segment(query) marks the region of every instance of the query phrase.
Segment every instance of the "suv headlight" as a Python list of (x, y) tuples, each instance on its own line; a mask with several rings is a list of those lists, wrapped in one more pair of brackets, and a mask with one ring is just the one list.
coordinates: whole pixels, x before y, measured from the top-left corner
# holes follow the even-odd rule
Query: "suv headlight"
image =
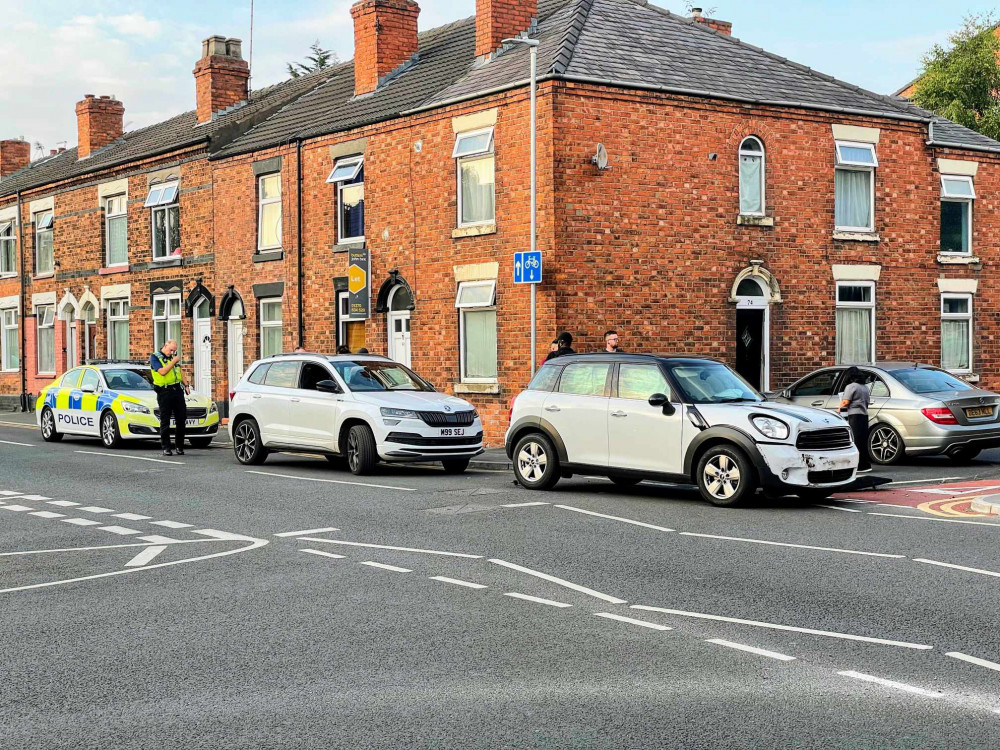
[(789, 426), (780, 420), (771, 417), (761, 416), (757, 416), (750, 419), (753, 425), (760, 433), (769, 438), (776, 440), (783, 440), (789, 437)]
[(393, 408), (381, 407), (380, 411), (382, 416), (384, 417), (400, 419), (419, 419), (418, 414), (412, 410)]
[(150, 409), (144, 405), (136, 403), (123, 401), (122, 403), (122, 407), (125, 412), (143, 414), (150, 414)]

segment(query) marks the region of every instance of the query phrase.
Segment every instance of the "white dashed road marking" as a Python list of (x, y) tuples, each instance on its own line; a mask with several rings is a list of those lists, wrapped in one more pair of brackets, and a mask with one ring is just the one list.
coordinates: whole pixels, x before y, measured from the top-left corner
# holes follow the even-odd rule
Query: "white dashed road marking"
[(489, 562), (536, 577), (576, 591), (608, 602), (614, 604), (626, 604), (626, 600), (611, 596), (548, 574), (543, 573), (498, 559), (490, 559)]
[(29, 514), (31, 515), (47, 519), (64, 518), (66, 514), (62, 514), (49, 511), (35, 511)]
[(202, 529), (192, 531), (191, 533), (197, 534), (225, 541), (256, 541), (253, 537), (222, 531), (211, 529)]
[(118, 458), (151, 462), (175, 465), (184, 465), (184, 462), (166, 460), (147, 457), (129, 455), (120, 453), (112, 453), (78, 450), (74, 453), (89, 455), (101, 456), (113, 458)]
[(82, 526), (91, 526), (100, 525), (101, 522), (89, 519), (79, 518), (69, 518), (63, 520), (63, 522), (75, 525)]
[(327, 527), (325, 528), (319, 528), (300, 531), (285, 532), (273, 534), (277, 537), (291, 537), (312, 534), (322, 533), (335, 531), (339, 531), (339, 529), (332, 527)]
[(671, 631), (673, 628), (656, 623), (653, 623), (606, 612), (593, 613), (595, 616), (603, 618), (640, 626), (661, 631)]
[(573, 606), (570, 604), (564, 603), (524, 594), (516, 592), (510, 592), (503, 594), (506, 596), (532, 602), (560, 608), (568, 608)]
[(114, 517), (130, 521), (137, 521), (148, 520), (152, 517), (133, 513), (115, 513)]
[(1000, 664), (992, 662), (976, 657), (971, 656), (958, 652), (947, 652), (945, 655), (949, 657), (964, 661), (995, 671), (1000, 671)]
[[(138, 538), (150, 543), (161, 544), (179, 543), (182, 541), (168, 537), (156, 535), (149, 535), (147, 536), (140, 536)], [(208, 540), (185, 540), (185, 542), (192, 541), (210, 541)]]
[(105, 531), (119, 535), (125, 536), (141, 534), (142, 532), (132, 529), (124, 527), (111, 525), (113, 526), (105, 526), (99, 527), (99, 530)]
[(46, 496), (35, 494), (23, 494), (19, 499), (26, 501), (35, 501), (39, 502), (52, 500), (51, 498)]
[(300, 552), (308, 553), (314, 555), (321, 556), (334, 559), (345, 559), (345, 556), (318, 550), (308, 549), (301, 549)]
[(24, 443), (20, 442), (3, 440), (0, 440), (0, 444), (10, 445), (24, 447), (33, 447), (33, 444)]
[(126, 563), (126, 567), (141, 567), (146, 565), (168, 548), (165, 546), (149, 546)]
[(549, 505), (549, 503), (545, 502), (535, 501), (537, 502), (530, 502), (507, 504), (505, 504), (501, 507), (510, 508), (514, 508), (531, 507)]
[(429, 579), (474, 589), (483, 589), (488, 588), (486, 585), (464, 581), (443, 576), (431, 576)]
[(792, 661), (796, 659), (795, 657), (747, 645), (721, 639), (708, 639), (706, 642), (731, 648), (778, 660), (783, 661)]
[(247, 470), (247, 473), (266, 476), (306, 481), (344, 485), (361, 486), (382, 489), (387, 489), (403, 491), (416, 491), (416, 489), (403, 487), (349, 481), (290, 475), (278, 473)]
[(111, 509), (98, 506), (87, 506), (76, 509), (79, 511), (97, 514), (110, 513), (114, 511)]
[(482, 559), (482, 556), (473, 554), (442, 551), (375, 544), (307, 537), (302, 537), (299, 541), (304, 541), (379, 549), (444, 556), (456, 557), (472, 559)]
[(850, 512), (855, 513), (859, 513), (863, 511), (857, 509), (847, 508), (835, 506), (825, 505), (818, 505), (817, 507), (834, 510)]
[(987, 570), (969, 567), (925, 559), (915, 558), (914, 562), (929, 564), (978, 574), (1000, 578), (1000, 572), (996, 572)]
[(151, 521), (151, 524), (173, 529), (193, 528), (192, 524), (181, 523), (169, 520), (165, 520), (163, 521)]
[(752, 543), (765, 545), (841, 553), (897, 559), (904, 559), (905, 555), (880, 553), (853, 550), (787, 543), (747, 538), (741, 538), (707, 534), (688, 532), (679, 532), (684, 536)]
[(853, 671), (841, 671), (836, 674), (843, 676), (892, 688), (904, 691), (912, 694), (916, 694), (931, 698), (938, 698), (943, 697), (941, 693), (913, 686), (866, 674)]
[(919, 520), (933, 522), (956, 523), (970, 525), (988, 526), (1000, 528), (1000, 523), (984, 522), (945, 518), (931, 518), (923, 516), (910, 515), (906, 514), (898, 514), (869, 511), (868, 515), (885, 517), (902, 518), (912, 520)]
[(9, 497), (19, 496), (24, 493), (18, 491), (4, 490), (0, 490), (0, 496)]
[(408, 573), (412, 572), (412, 570), (396, 566), (370, 561), (364, 561), (359, 564), (371, 567), (391, 571), (393, 572)]
[(78, 506), (81, 504), (76, 502), (71, 501), (59, 500), (51, 500), (46, 503), (48, 504), (60, 507), (73, 507)]
[(674, 529), (659, 526), (634, 520), (600, 513), (566, 505), (557, 504), (555, 507), (566, 510), (616, 521), (647, 528), (664, 532), (672, 532)]
[(10, 505), (6, 505), (0, 506), (1, 509), (17, 512), (30, 511), (34, 509), (30, 507), (14, 504)]

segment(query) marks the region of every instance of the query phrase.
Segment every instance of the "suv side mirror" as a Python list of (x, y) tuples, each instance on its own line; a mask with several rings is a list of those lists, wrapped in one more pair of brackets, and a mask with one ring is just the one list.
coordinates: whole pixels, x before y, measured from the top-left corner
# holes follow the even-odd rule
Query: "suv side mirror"
[(662, 407), (662, 411), (664, 415), (669, 416), (673, 415), (676, 411), (676, 409), (665, 394), (661, 393), (655, 393), (649, 397), (648, 402), (651, 406), (658, 407)]
[(319, 381), (316, 385), (316, 390), (325, 393), (340, 394), (344, 393), (337, 382), (331, 379)]

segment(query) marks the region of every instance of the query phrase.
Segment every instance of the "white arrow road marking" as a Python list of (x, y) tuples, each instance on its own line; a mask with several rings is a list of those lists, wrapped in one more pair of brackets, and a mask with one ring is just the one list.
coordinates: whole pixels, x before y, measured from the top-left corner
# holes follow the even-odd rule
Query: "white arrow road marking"
[(498, 559), (490, 559), (489, 562), (536, 577), (579, 592), (605, 601), (614, 604), (626, 604), (626, 600), (611, 596), (548, 574), (543, 573), (521, 566)]
[(631, 609), (637, 609), (700, 619), (726, 622), (785, 631), (796, 632), (813, 635), (902, 647), (923, 650), (931, 650), (933, 646), (912, 643), (878, 638), (833, 632), (743, 619), (650, 606), (640, 605), (631, 605)]
[(659, 624), (605, 612), (594, 613), (595, 616), (640, 626), (661, 631), (669, 631), (674, 628)]
[(971, 572), (994, 577), (1000, 577), (1000, 573), (992, 571), (964, 566), (925, 559), (915, 558), (914, 562), (929, 564), (937, 566), (955, 569), (967, 572)]
[(568, 608), (573, 606), (570, 604), (564, 603), (515, 592), (509, 592), (504, 594), (506, 596), (532, 602), (562, 608)]
[(371, 567), (395, 572), (406, 573), (412, 572), (412, 570), (396, 566), (370, 561), (364, 561), (359, 564)]
[(365, 543), (309, 537), (302, 537), (298, 541), (304, 541), (379, 549), (444, 556), (456, 557), (474, 559), (483, 559), (480, 555), (414, 548)]
[(335, 559), (345, 559), (345, 556), (318, 550), (308, 549), (301, 549), (300, 552), (307, 553), (319, 556)]
[(89, 455), (101, 456), (115, 458), (119, 458), (175, 465), (184, 465), (184, 462), (166, 460), (147, 457), (136, 456), (118, 453), (113, 453), (78, 450), (74, 453)]
[(672, 532), (672, 529), (625, 518), (604, 514), (571, 506), (558, 504), (554, 507), (583, 514), (594, 516), (638, 526), (665, 532)]
[(942, 697), (942, 693), (937, 692), (913, 686), (866, 674), (853, 671), (841, 671), (836, 674), (843, 676), (852, 678), (904, 691), (909, 693), (916, 694), (931, 698), (938, 698)]
[(783, 661), (791, 661), (797, 658), (783, 654), (722, 639), (707, 639), (706, 642), (731, 648), (778, 660)]
[(482, 584), (474, 583), (442, 576), (431, 576), (430, 579), (438, 581), (474, 589), (484, 589), (489, 587)]
[(146, 565), (168, 548), (165, 546), (149, 546), (126, 563), (126, 567), (141, 567)]
[(905, 558), (905, 555), (880, 553), (814, 546), (754, 539), (748, 538), (743, 538), (688, 532), (680, 532), (680, 535), (694, 537), (733, 541), (752, 543), (774, 546), (778, 546), (812, 550), (832, 552), (888, 558), (901, 559)]
[(326, 527), (324, 528), (319, 528), (300, 531), (285, 532), (273, 534), (277, 537), (290, 537), (335, 531), (339, 531), (339, 529), (332, 527)]
[(958, 652), (947, 652), (945, 655), (949, 657), (975, 664), (982, 667), (996, 671), (1000, 671), (1000, 664), (992, 662), (976, 657), (971, 656)]

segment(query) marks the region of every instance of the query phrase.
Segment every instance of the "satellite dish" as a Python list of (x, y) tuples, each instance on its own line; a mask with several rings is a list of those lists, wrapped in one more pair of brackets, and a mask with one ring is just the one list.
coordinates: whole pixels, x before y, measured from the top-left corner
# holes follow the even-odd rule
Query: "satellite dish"
[(598, 143), (596, 153), (592, 160), (599, 170), (605, 170), (609, 168), (609, 159), (607, 151), (603, 143)]

